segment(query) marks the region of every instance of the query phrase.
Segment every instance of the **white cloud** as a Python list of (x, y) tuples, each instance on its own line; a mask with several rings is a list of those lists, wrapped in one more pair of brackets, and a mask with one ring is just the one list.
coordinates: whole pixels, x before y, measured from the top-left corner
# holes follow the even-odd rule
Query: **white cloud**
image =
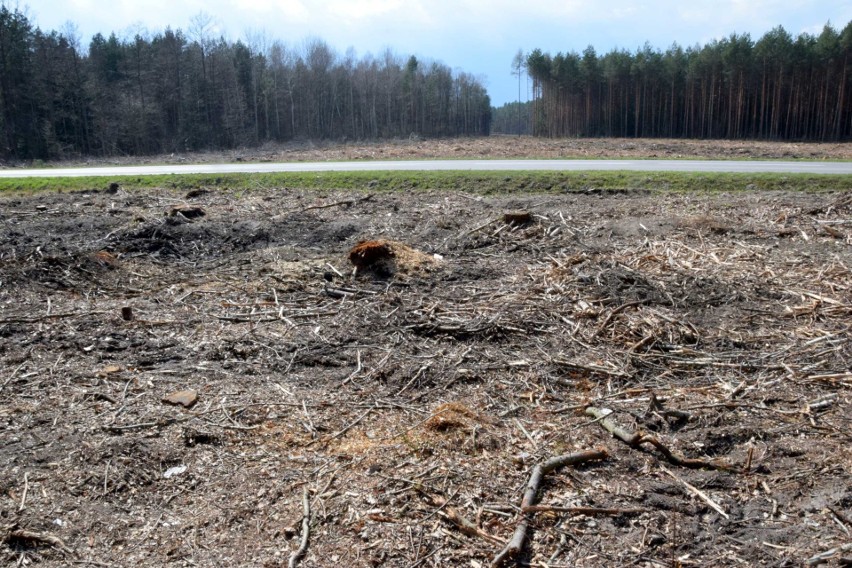
[(352, 21), (374, 19), (372, 18), (391, 16), (401, 16), (406, 4), (401, 0), (346, 0), (342, 1), (334, 1), (328, 3), (328, 12), (338, 17)]
[[(238, 20), (257, 18), (274, 18), (268, 23), (273, 23), (275, 19), (280, 18), (292, 22), (299, 22), (304, 23), (312, 20), (312, 10), (303, 2), (299, 0), (227, 0), (228, 8), (222, 17), (226, 17), (230, 14), (235, 15)], [(208, 6), (215, 6), (218, 2), (207, 2)]]

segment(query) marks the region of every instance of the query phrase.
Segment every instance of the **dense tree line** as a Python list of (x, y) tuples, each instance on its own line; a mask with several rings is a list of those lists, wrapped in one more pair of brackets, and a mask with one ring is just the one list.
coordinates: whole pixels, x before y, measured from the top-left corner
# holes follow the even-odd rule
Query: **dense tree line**
[(522, 102), (523, 103), (515, 102), (506, 103), (500, 107), (492, 107), (491, 129), (492, 133), (499, 134), (526, 135), (532, 134), (532, 101)]
[(321, 40), (311, 40), (298, 49), (263, 39), (231, 42), (210, 36), (211, 20), (201, 15), (194, 19), (188, 33), (171, 28), (147, 38), (139, 35), (129, 40), (96, 34), (85, 51), (70, 34), (40, 31), (22, 12), (0, 7), (0, 157), (22, 159), (99, 155), (139, 154), (239, 147), (298, 138), (321, 139), (370, 139), (416, 135), (429, 136), (488, 135), (490, 127), (490, 101), (483, 84), (469, 73), (454, 73), (444, 64), (399, 57), (389, 50), (378, 56), (356, 57), (351, 50), (342, 57)]
[(591, 46), (581, 54), (573, 52), (552, 56), (537, 49), (526, 55), (526, 69), (533, 81), (533, 125), (535, 134), (545, 136), (593, 136), (847, 140), (852, 138), (852, 21), (840, 33), (828, 24), (819, 35), (804, 33), (794, 37), (779, 26), (754, 42), (747, 33), (685, 49), (675, 44), (664, 52), (646, 45), (634, 53), (616, 49), (600, 57)]

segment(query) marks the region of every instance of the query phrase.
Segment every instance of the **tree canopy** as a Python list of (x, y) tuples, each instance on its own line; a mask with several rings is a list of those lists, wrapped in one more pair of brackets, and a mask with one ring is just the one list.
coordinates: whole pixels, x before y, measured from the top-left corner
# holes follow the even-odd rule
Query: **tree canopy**
[(454, 72), (443, 63), (399, 56), (389, 49), (378, 56), (357, 57), (352, 50), (341, 56), (321, 39), (307, 40), (299, 48), (260, 37), (232, 42), (210, 36), (210, 22), (201, 15), (193, 20), (188, 34), (178, 28), (130, 38), (96, 34), (85, 51), (76, 38), (55, 31), (43, 32), (18, 10), (2, 5), (0, 9), (0, 157), (11, 159), (50, 159), (86, 155), (144, 154), (230, 148), (297, 139), (373, 139), (386, 137), (484, 135), (490, 132), (490, 100), (481, 80), (466, 72)]
[(633, 52), (614, 50), (601, 56), (590, 46), (581, 54), (574, 52), (548, 54), (536, 49), (527, 54), (525, 65), (533, 83), (533, 131), (540, 136), (597, 136), (759, 139), (846, 140), (852, 138), (852, 21), (839, 32), (828, 23), (819, 35), (804, 33), (794, 37), (779, 25), (755, 42), (748, 34), (737, 34), (699, 46), (683, 48), (675, 43), (663, 52), (647, 44)]

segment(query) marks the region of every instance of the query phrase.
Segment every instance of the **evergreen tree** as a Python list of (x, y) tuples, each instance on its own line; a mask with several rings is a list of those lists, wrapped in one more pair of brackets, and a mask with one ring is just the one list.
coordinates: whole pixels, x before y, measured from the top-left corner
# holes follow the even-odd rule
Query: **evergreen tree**
[(815, 140), (847, 140), (852, 138), (852, 76), (850, 50), (852, 22), (840, 32), (827, 24), (819, 35), (801, 34), (794, 39), (782, 26), (772, 29), (755, 43), (748, 34), (736, 35), (685, 49), (675, 44), (663, 53), (647, 44), (633, 53), (617, 49), (599, 57), (590, 46), (581, 54), (569, 53), (546, 54), (536, 48), (527, 56), (526, 66), (533, 83), (533, 133), (544, 136), (593, 136), (790, 139)]
[(301, 49), (285, 47), (281, 42), (268, 43), (262, 33), (234, 43), (212, 37), (212, 18), (201, 13), (192, 20), (189, 34), (169, 28), (148, 38), (142, 32), (125, 41), (114, 35), (95, 34), (84, 55), (76, 40), (57, 32), (43, 33), (32, 25), (24, 14), (0, 4), (0, 156), (13, 159), (56, 158), (84, 155), (143, 154), (240, 147), (299, 138), (330, 139), (365, 139), (382, 137), (486, 135), (490, 132), (491, 103), (481, 81), (466, 73), (454, 73), (445, 65), (412, 57), (401, 58), (388, 49), (378, 60), (370, 55), (357, 59), (351, 50), (343, 58), (322, 40), (308, 40)]

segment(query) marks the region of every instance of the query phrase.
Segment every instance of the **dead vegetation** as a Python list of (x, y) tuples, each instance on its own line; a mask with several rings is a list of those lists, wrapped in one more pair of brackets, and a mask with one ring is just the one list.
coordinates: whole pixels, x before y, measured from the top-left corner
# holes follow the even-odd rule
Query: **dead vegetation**
[[(495, 135), (488, 137), (437, 139), (424, 139), (420, 138), (370, 142), (358, 141), (296, 141), (283, 144), (268, 144), (260, 148), (247, 148), (233, 151), (186, 154), (174, 154), (141, 158), (141, 163), (202, 163), (373, 160), (426, 159), (458, 158), (491, 159), (528, 157), (544, 159), (576, 158), (720, 159), (852, 160), (852, 143), (823, 143), (664, 139), (598, 138), (568, 138), (554, 139)], [(140, 164), (140, 157), (114, 157), (107, 160), (90, 159), (84, 162), (69, 162), (62, 165)]]
[(381, 239), (362, 241), (356, 244), (349, 252), (349, 260), (355, 268), (354, 275), (370, 274), (377, 277), (388, 277), (398, 273), (412, 274), (418, 272), (427, 271), (437, 265), (441, 255), (430, 256), (403, 243)]
[(358, 196), (277, 188), (248, 193), (92, 192), (3, 198), (0, 223), (0, 555), (8, 565), (485, 566), (694, 566), (840, 564), (850, 555), (852, 462), (849, 454), (852, 374), (852, 198), (848, 192), (816, 195), (749, 192), (735, 195), (566, 194), (490, 197), (434, 192)]

